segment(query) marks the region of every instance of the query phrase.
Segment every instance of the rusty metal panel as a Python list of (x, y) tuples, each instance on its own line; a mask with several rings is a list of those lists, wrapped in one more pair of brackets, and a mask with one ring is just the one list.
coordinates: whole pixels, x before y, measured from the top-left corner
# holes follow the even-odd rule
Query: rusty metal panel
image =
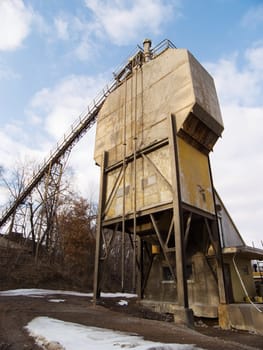
[(195, 207), (213, 214), (215, 213), (210, 174), (209, 167), (209, 161), (207, 156), (190, 145), (180, 138), (178, 137), (179, 168), (180, 174), (181, 192), (182, 200), (183, 202)]
[(240, 234), (231, 217), (224, 205), (221, 199), (216, 191), (215, 192), (215, 200), (217, 208), (217, 212), (219, 224), (219, 230), (221, 238), (221, 243), (222, 247), (239, 247), (244, 246), (246, 245)]
[[(140, 211), (154, 206), (161, 205), (168, 202), (172, 202), (171, 170), (168, 145), (167, 145), (148, 154), (145, 158), (141, 157), (137, 159), (136, 164), (136, 210)], [(134, 200), (135, 189), (133, 172), (134, 174), (134, 163), (132, 162), (128, 164), (125, 170), (125, 191), (123, 187), (123, 177), (118, 181), (118, 175), (120, 177), (121, 167), (108, 173), (107, 180), (106, 203), (108, 202), (113, 192), (114, 194), (111, 203), (107, 207), (105, 219), (111, 219), (126, 214), (132, 213), (134, 209)], [(125, 196), (125, 209), (123, 213), (123, 196)]]

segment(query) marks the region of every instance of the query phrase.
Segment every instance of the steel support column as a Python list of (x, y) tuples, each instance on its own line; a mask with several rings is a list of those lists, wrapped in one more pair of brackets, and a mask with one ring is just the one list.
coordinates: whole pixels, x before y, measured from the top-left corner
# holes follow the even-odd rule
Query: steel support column
[(142, 242), (141, 237), (137, 236), (137, 249), (138, 267), (137, 281), (136, 292), (138, 296), (139, 299), (143, 298), (142, 297)]
[(181, 202), (180, 178), (179, 173), (179, 169), (178, 150), (177, 145), (176, 122), (175, 118), (172, 114), (168, 118), (169, 129), (170, 133), (170, 144), (171, 160), (172, 162), (171, 167), (172, 171), (173, 191), (173, 210), (175, 242), (176, 264), (177, 295), (178, 305), (188, 309), (188, 297), (186, 276), (185, 263), (184, 238), (183, 240), (183, 220)]
[(229, 303), (229, 302), (226, 291), (225, 275), (224, 270), (224, 266), (222, 252), (222, 245), (220, 237), (220, 233), (219, 229), (217, 212), (215, 202), (216, 204), (215, 197), (215, 193), (213, 181), (211, 168), (210, 159), (209, 160), (209, 169), (211, 181), (213, 192), (213, 196), (215, 215), (215, 219), (212, 223), (212, 228), (213, 232), (215, 232), (217, 243), (217, 272), (218, 282), (219, 296), (219, 300), (221, 304)]
[(104, 152), (102, 158), (101, 168), (100, 183), (100, 188), (99, 203), (98, 210), (97, 225), (96, 240), (95, 263), (94, 274), (93, 297), (94, 304), (100, 296), (100, 290), (99, 286), (100, 278), (100, 260), (101, 246), (102, 224), (102, 219), (103, 219), (102, 215), (103, 211), (103, 203), (105, 203), (106, 189), (106, 182), (105, 169), (107, 165), (107, 152)]

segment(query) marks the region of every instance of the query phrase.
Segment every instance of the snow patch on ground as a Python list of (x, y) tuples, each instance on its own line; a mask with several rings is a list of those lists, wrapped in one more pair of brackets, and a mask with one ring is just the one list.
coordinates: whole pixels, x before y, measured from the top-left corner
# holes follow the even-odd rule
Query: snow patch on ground
[(120, 300), (117, 304), (121, 306), (127, 306), (128, 305), (128, 301), (124, 300)]
[(38, 317), (34, 319), (25, 327), (31, 336), (34, 337), (37, 344), (47, 350), (77, 350), (114, 350), (123, 349), (146, 350), (199, 350), (194, 345), (170, 344), (166, 344), (148, 341), (137, 335), (131, 335), (124, 333), (96, 327), (90, 327), (74, 323), (61, 321), (59, 320), (46, 317)]
[(83, 297), (90, 297), (93, 295), (90, 293), (83, 293), (72, 291), (53, 290), (43, 289), (16, 289), (12, 290), (0, 291), (0, 296), (27, 296), (32, 297), (41, 296), (54, 295), (58, 294), (65, 295), (71, 295)]
[[(93, 297), (93, 293), (84, 293), (72, 291), (57, 290), (37, 289), (13, 289), (15, 290), (0, 291), (0, 296), (20, 296), (39, 297), (49, 295), (54, 295), (58, 294), (63, 295), (68, 295), (84, 297)], [(101, 297), (110, 298), (119, 298), (117, 297), (126, 298), (134, 298), (138, 296), (136, 294), (124, 293), (101, 293)]]

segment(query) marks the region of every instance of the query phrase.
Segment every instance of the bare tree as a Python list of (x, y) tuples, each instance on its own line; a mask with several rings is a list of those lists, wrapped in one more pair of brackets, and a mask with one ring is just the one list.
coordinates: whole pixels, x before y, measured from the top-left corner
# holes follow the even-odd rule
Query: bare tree
[[(27, 165), (27, 166), (21, 162), (16, 162), (10, 171), (1, 167), (0, 172), (0, 178), (2, 185), (8, 191), (9, 195), (8, 199), (6, 204), (7, 206), (16, 200), (20, 195), (23, 191), (30, 177), (29, 174), (31, 168), (32, 170), (32, 163)], [(8, 231), (9, 236), (16, 234), (14, 233), (19, 233), (23, 235), (25, 214), (25, 206), (23, 205), (12, 215)]]
[[(7, 233), (9, 237), (18, 237), (22, 238), (32, 245), (32, 252), (37, 261), (41, 246), (48, 254), (55, 248), (53, 243), (57, 241), (54, 236), (56, 219), (56, 213), (61, 194), (67, 193), (68, 184), (67, 180), (62, 180), (62, 176), (65, 170), (65, 164), (57, 163), (54, 165), (49, 170), (43, 179), (25, 199), (17, 208), (12, 215)], [(15, 202), (23, 192), (29, 182), (32, 178), (32, 174), (34, 174), (33, 168), (32, 163), (17, 164), (13, 166), (11, 171), (4, 171), (1, 167), (0, 178), (3, 185), (9, 191), (9, 203)]]
[(82, 273), (86, 271), (88, 266), (93, 268), (95, 240), (95, 229), (94, 220), (96, 216), (96, 206), (95, 206), (79, 195), (75, 194), (73, 197), (71, 196), (67, 198), (67, 202), (62, 205), (58, 214), (58, 227), (60, 232), (62, 253), (64, 258), (64, 262), (69, 272), (72, 271)]

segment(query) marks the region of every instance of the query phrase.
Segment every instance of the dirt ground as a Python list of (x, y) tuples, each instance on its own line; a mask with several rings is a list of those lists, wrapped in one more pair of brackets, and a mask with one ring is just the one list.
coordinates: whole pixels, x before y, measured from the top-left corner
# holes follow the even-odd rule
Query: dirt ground
[(0, 296), (0, 350), (37, 350), (39, 348), (28, 334), (24, 328), (33, 318), (40, 316), (46, 316), (85, 325), (111, 329), (135, 333), (142, 335), (145, 339), (167, 343), (195, 344), (203, 349), (224, 350), (242, 349), (247, 350), (263, 349), (263, 336), (237, 331), (222, 331), (215, 323), (207, 320), (196, 319), (194, 330), (185, 327), (176, 325), (171, 320), (170, 315), (158, 315), (143, 308), (137, 303), (135, 299), (127, 299), (129, 305), (125, 306), (121, 306), (117, 303), (121, 298), (104, 298), (100, 299), (99, 305), (94, 306), (91, 299), (86, 297), (80, 297), (56, 294), (55, 298), (60, 298), (66, 300), (62, 303), (55, 303), (48, 301), (55, 296), (50, 295), (42, 298), (36, 297), (8, 297)]

